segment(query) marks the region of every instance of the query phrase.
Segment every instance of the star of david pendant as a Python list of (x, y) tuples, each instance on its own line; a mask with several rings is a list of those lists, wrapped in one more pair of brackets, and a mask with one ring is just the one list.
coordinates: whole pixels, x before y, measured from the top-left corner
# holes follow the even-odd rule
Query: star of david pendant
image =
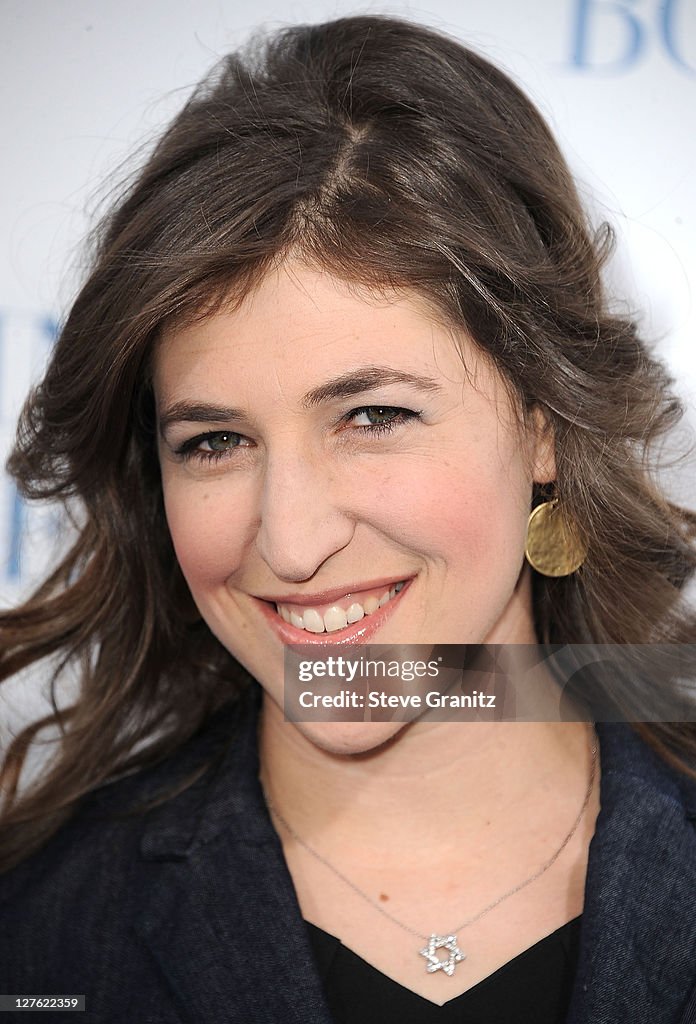
[[(442, 936), (431, 934), (428, 945), (418, 952), (428, 961), (426, 971), (431, 974), (440, 970), (449, 976), (453, 975), (456, 964), (464, 960), (465, 956), (458, 947), (456, 935)], [(441, 959), (437, 956), (435, 950), (443, 948), (449, 952), (449, 956), (445, 959)]]

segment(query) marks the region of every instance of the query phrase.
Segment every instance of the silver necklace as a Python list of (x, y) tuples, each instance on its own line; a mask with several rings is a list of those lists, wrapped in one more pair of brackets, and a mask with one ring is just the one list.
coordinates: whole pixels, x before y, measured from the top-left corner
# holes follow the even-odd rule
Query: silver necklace
[[(577, 831), (592, 794), (596, 773), (598, 748), (596, 738), (592, 731), (591, 750), (592, 759), (588, 784), (582, 805), (570, 830), (554, 853), (534, 874), (504, 893), (473, 916), (468, 918), (450, 933), (425, 935), (400, 921), (355, 884), (321, 854), (302, 839), (270, 801), (264, 790), (267, 807), (292, 838), (312, 856), (323, 864), (334, 874), (375, 909), (401, 929), (428, 944), (417, 952), (426, 960), (425, 968), (427, 973), (441, 972), (452, 977), (456, 966), (467, 957), (459, 948), (458, 933), (479, 920), (504, 901), (541, 877), (555, 862)], [(445, 950), (444, 960), (437, 955), (438, 950)]]

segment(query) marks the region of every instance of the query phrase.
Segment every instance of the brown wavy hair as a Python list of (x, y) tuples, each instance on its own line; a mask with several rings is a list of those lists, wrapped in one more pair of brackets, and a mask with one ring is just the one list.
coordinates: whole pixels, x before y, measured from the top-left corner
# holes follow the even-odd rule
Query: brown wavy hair
[[(540, 643), (682, 644), (694, 641), (696, 620), (683, 592), (696, 567), (696, 515), (665, 497), (647, 456), (683, 413), (667, 372), (639, 337), (634, 322), (609, 310), (599, 273), (613, 240), (608, 226), (592, 231), (564, 160), (542, 116), (509, 77), (461, 43), (418, 25), (385, 17), (361, 16), (283, 30), (221, 60), (168, 128), (131, 186), (101, 225), (90, 274), (69, 313), (43, 380), (24, 407), (9, 468), (25, 497), (63, 500), (79, 522), (73, 545), (56, 569), (21, 607), (0, 614), (0, 680), (44, 658), (58, 659), (51, 682), (52, 713), (23, 729), (8, 747), (0, 779), (5, 798), (0, 839), (0, 870), (11, 867), (47, 841), (91, 789), (170, 755), (249, 680), (199, 618), (178, 567), (165, 520), (154, 434), (155, 420), (148, 364), (162, 329), (209, 313), (230, 296), (242, 297), (289, 250), (350, 282), (419, 292), (488, 354), (525, 411), (543, 406), (556, 433), (557, 494), (590, 548), (583, 569), (565, 579), (534, 578), (534, 616)], [(642, 733), (665, 758), (684, 766), (696, 751), (693, 725), (640, 725)], [(59, 731), (58, 757), (24, 793), (17, 784), (31, 743), (46, 725)], [(79, 693), (71, 707), (58, 708), (55, 683), (65, 668), (78, 675)]]

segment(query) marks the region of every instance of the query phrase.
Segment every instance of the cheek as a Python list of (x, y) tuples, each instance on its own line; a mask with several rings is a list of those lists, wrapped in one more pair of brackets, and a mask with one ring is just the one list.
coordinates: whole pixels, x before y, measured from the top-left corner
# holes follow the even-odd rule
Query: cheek
[(433, 460), (419, 464), (401, 467), (400, 471), (385, 475), (377, 486), (373, 486), (369, 514), (373, 524), (405, 546), (449, 563), (462, 559), (469, 571), (478, 563), (489, 572), (491, 567), (519, 561), (523, 552), (527, 520), (531, 502), (531, 485), (514, 460), (462, 464), (461, 460)]
[(248, 509), (248, 502), (242, 501), (237, 488), (233, 501), (223, 484), (202, 485), (198, 482), (188, 488), (184, 482), (177, 481), (168, 483), (164, 481), (164, 504), (171, 537), (179, 565), (194, 595), (223, 581), (241, 562), (246, 548), (251, 516)]

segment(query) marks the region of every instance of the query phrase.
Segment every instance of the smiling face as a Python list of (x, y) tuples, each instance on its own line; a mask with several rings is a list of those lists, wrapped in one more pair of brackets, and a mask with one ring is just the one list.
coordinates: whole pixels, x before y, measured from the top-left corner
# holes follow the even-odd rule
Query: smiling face
[(295, 262), (274, 269), (238, 308), (164, 335), (155, 356), (154, 382), (160, 429), (160, 456), (166, 513), (177, 557), (199, 611), (216, 637), (252, 674), (277, 703), (282, 703), (283, 648), (287, 643), (535, 643), (529, 580), (523, 553), (533, 483), (555, 479), (552, 442), (538, 413), (535, 433), (522, 431), (500, 376), (467, 336), (443, 325), (417, 294), (377, 295)]

